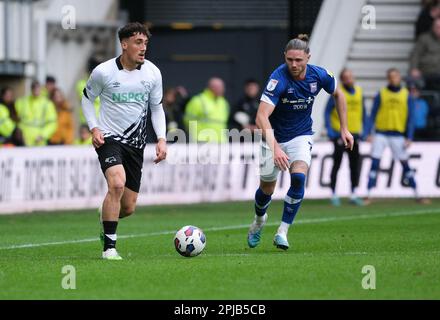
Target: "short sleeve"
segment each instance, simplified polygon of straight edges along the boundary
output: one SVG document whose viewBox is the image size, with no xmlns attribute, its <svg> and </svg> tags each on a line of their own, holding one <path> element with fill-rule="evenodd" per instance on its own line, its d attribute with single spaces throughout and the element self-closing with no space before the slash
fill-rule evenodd
<svg viewBox="0 0 440 320">
<path fill-rule="evenodd" d="M 154 85 L 151 90 L 150 95 L 150 103 L 153 105 L 159 105 L 162 101 L 163 90 L 162 83 L 162 78 L 161 73 L 159 69 L 156 69 L 156 77 Z"/>
<path fill-rule="evenodd" d="M 323 68 L 320 71 L 321 87 L 329 94 L 334 94 L 336 90 L 337 86 L 337 81 L 332 72 L 329 71 Z"/>
<path fill-rule="evenodd" d="M 87 94 L 87 98 L 89 98 L 89 100 L 93 101 L 102 93 L 103 87 L 103 76 L 101 71 L 97 68 L 95 68 L 92 72 L 88 80 L 86 85 L 85 90 Z"/>
<path fill-rule="evenodd" d="M 284 89 L 284 82 L 282 77 L 279 72 L 275 71 L 277 72 L 272 73 L 267 83 L 260 100 L 269 104 L 276 106 L 279 100 L 283 94 L 285 90 Z"/>
</svg>

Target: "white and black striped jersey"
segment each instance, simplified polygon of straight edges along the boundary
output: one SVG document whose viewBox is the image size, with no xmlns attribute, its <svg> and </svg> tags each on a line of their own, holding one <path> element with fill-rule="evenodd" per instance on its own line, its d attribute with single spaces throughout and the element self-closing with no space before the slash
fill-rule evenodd
<svg viewBox="0 0 440 320">
<path fill-rule="evenodd" d="M 102 63 L 95 68 L 91 74 L 83 93 L 84 94 L 82 106 L 90 129 L 98 127 L 105 137 L 109 137 L 122 143 L 137 148 L 144 148 L 147 140 L 147 117 L 148 107 L 153 112 L 154 108 L 160 108 L 160 112 L 164 113 L 161 105 L 162 97 L 162 79 L 160 71 L 152 62 L 145 60 L 144 64 L 131 71 L 124 69 L 119 56 Z M 93 102 L 99 95 L 100 99 L 100 111 L 98 120 L 88 107 L 89 101 Z M 163 127 L 153 124 L 158 138 L 164 138 L 165 132 L 157 132 L 156 127 Z"/>
</svg>

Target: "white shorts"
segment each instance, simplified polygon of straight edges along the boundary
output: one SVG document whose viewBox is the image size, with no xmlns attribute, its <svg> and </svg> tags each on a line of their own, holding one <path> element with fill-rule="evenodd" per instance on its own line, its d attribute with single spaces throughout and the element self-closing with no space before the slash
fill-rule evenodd
<svg viewBox="0 0 440 320">
<path fill-rule="evenodd" d="M 394 159 L 402 161 L 408 160 L 409 156 L 405 148 L 405 137 L 401 136 L 393 136 L 385 135 L 380 133 L 376 133 L 373 138 L 372 147 L 371 157 L 379 159 L 381 158 L 385 148 L 389 146 L 391 149 Z"/>
<path fill-rule="evenodd" d="M 304 161 L 309 167 L 311 162 L 311 154 L 313 143 L 313 135 L 304 135 L 302 136 L 298 136 L 291 140 L 283 143 L 279 143 L 280 147 L 286 154 L 289 158 L 289 164 L 291 164 L 295 161 Z M 260 161 L 260 178 L 262 181 L 269 182 L 276 180 L 280 171 L 280 169 L 274 164 L 273 155 L 272 151 L 265 141 L 261 144 Z"/>
</svg>

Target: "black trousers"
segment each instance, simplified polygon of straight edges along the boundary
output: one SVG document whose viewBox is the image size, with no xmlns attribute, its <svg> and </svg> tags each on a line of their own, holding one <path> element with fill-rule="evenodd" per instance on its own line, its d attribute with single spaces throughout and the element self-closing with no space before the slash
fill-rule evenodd
<svg viewBox="0 0 440 320">
<path fill-rule="evenodd" d="M 333 167 L 331 173 L 331 180 L 330 184 L 332 191 L 335 191 L 337 178 L 337 174 L 339 170 L 344 152 L 344 151 L 348 152 L 350 169 L 351 185 L 352 189 L 356 188 L 359 185 L 360 167 L 359 139 L 357 138 L 354 139 L 354 145 L 352 151 L 345 149 L 344 145 L 341 139 L 332 139 L 334 145 L 333 162 Z"/>
</svg>

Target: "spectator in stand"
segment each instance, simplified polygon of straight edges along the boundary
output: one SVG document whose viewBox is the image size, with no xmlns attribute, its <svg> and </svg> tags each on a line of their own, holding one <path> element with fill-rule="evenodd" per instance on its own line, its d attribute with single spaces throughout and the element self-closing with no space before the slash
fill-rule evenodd
<svg viewBox="0 0 440 320">
<path fill-rule="evenodd" d="M 52 101 L 41 95 L 41 87 L 38 81 L 33 81 L 31 87 L 31 95 L 17 99 L 15 106 L 16 106 L 17 113 L 20 119 L 19 126 L 23 133 L 24 141 L 26 146 L 46 146 L 49 140 L 57 129 L 57 116 L 56 109 Z"/>
<path fill-rule="evenodd" d="M 79 138 L 74 141 L 74 144 L 77 145 L 92 145 L 92 136 L 89 130 L 88 125 L 84 124 L 80 126 L 79 133 Z"/>
<path fill-rule="evenodd" d="M 257 129 L 255 121 L 258 108 L 260 101 L 260 96 L 261 96 L 259 83 L 253 79 L 248 79 L 244 85 L 244 95 L 236 104 L 229 120 L 229 125 L 230 129 L 237 129 L 240 131 L 245 130 L 249 130 L 252 132 Z"/>
<path fill-rule="evenodd" d="M 13 129 L 12 133 L 8 134 L 8 138 L 4 140 L 4 144 L 11 144 L 17 146 L 24 146 L 23 135 L 21 130 L 18 126 L 19 118 L 16 111 L 15 104 L 15 99 L 13 90 L 9 87 L 6 87 L 1 90 L 0 99 L 0 108 L 2 108 L 3 113 L 3 117 L 11 120 L 14 124 L 15 129 Z M 5 136 L 6 131 L 8 131 L 5 124 L 1 124 L 3 127 L 4 131 L 2 135 Z M 8 119 L 9 127 L 10 123 Z"/>
<path fill-rule="evenodd" d="M 223 80 L 217 77 L 214 77 L 209 79 L 206 90 L 191 98 L 187 105 L 185 110 L 184 121 L 185 126 L 189 133 L 189 140 L 192 142 L 213 142 L 224 143 L 228 141 L 226 133 L 227 131 L 227 123 L 229 116 L 229 104 L 224 96 L 225 90 L 225 86 Z"/>
<path fill-rule="evenodd" d="M 414 130 L 415 128 L 414 137 L 414 141 L 423 141 L 429 139 L 429 132 L 427 132 L 427 128 L 429 111 L 429 105 L 425 99 L 421 98 L 420 93 L 420 86 L 415 82 L 408 82 L 407 86 L 412 97 L 414 102 L 414 111 L 413 115 L 414 119 Z"/>
<path fill-rule="evenodd" d="M 183 129 L 183 120 L 181 107 L 178 101 L 178 93 L 176 88 L 167 88 L 164 93 L 163 100 L 163 106 L 166 118 L 167 132 L 176 130 L 177 129 Z"/>
<path fill-rule="evenodd" d="M 435 18 L 431 31 L 422 34 L 417 41 L 411 55 L 411 69 L 410 73 L 413 79 L 418 79 L 424 78 L 426 84 L 425 89 L 437 90 L 440 89 L 440 18 Z"/>
<path fill-rule="evenodd" d="M 73 144 L 74 140 L 74 123 L 72 110 L 69 103 L 68 103 L 60 89 L 56 88 L 52 92 L 51 97 L 50 97 L 56 108 L 57 116 L 58 126 L 56 131 L 50 139 L 49 144 L 54 145 Z"/>
<path fill-rule="evenodd" d="M 423 6 L 416 23 L 415 32 L 415 37 L 417 38 L 423 33 L 431 30 L 434 19 L 440 18 L 440 0 L 429 0 L 427 1 L 423 1 Z"/>
<path fill-rule="evenodd" d="M 57 87 L 56 86 L 56 79 L 52 76 L 48 75 L 46 78 L 45 88 L 44 86 L 41 90 L 41 95 L 45 97 L 50 99 L 51 96 L 54 91 Z"/>
</svg>

